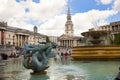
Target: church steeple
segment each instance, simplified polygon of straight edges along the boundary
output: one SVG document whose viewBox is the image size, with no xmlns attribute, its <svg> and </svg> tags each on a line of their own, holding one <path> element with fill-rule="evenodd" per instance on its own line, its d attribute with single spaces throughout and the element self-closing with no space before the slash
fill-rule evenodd
<svg viewBox="0 0 120 80">
<path fill-rule="evenodd" d="M 67 20 L 71 20 L 70 8 L 69 6 L 68 8 L 67 19 Z"/>
<path fill-rule="evenodd" d="M 71 36 L 73 36 L 73 24 L 71 20 L 70 7 L 68 7 L 67 16 L 67 20 L 65 26 L 65 31 L 66 35 Z"/>
</svg>

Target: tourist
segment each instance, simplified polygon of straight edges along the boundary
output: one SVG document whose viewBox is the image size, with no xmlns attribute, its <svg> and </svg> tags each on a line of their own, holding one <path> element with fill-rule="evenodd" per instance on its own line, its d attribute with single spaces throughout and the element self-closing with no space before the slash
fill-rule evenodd
<svg viewBox="0 0 120 80">
<path fill-rule="evenodd" d="M 2 52 L 1 56 L 3 60 L 7 60 L 8 59 L 8 55 L 3 53 Z"/>
<path fill-rule="evenodd" d="M 64 54 L 65 53 L 61 52 L 61 61 L 64 65 Z"/>
<path fill-rule="evenodd" d="M 13 53 L 11 53 L 9 57 L 12 58 L 13 57 Z"/>
<path fill-rule="evenodd" d="M 68 58 L 68 52 L 66 51 L 64 55 L 65 56 L 65 60 L 69 59 Z"/>
<path fill-rule="evenodd" d="M 64 55 L 65 61 L 67 65 L 68 62 L 68 52 L 66 51 Z"/>
<path fill-rule="evenodd" d="M 60 63 L 61 62 L 61 58 L 59 54 L 58 55 L 57 53 L 56 58 L 57 63 Z"/>
</svg>

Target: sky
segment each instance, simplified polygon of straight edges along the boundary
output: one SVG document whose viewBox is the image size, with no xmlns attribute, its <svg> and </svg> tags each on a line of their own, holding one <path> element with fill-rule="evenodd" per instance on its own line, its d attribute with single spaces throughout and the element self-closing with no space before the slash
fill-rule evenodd
<svg viewBox="0 0 120 80">
<path fill-rule="evenodd" d="M 0 0 L 0 21 L 4 21 L 8 23 L 8 26 L 16 27 L 33 31 L 33 27 L 36 26 L 38 27 L 38 32 L 45 35 L 52 36 L 59 36 L 63 34 L 65 34 L 65 25 L 67 18 L 67 13 L 68 5 L 70 8 L 71 15 L 72 17 L 72 21 L 74 25 L 73 27 L 74 29 L 74 35 L 76 36 L 80 36 L 82 32 L 88 31 L 88 29 L 93 28 L 97 29 L 98 27 L 102 25 L 106 25 L 110 23 L 111 22 L 120 21 L 120 0 Z"/>
</svg>

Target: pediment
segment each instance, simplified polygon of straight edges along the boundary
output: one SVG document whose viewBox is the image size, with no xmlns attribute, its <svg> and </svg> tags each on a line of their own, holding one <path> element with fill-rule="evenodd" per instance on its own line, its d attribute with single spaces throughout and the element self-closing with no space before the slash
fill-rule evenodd
<svg viewBox="0 0 120 80">
<path fill-rule="evenodd" d="M 59 39 L 62 40 L 69 40 L 74 38 L 72 37 L 64 34 L 60 36 Z"/>
</svg>

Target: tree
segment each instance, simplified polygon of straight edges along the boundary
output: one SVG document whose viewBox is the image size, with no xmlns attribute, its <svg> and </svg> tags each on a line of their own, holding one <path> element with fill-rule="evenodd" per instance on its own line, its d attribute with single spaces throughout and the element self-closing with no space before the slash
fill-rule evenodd
<svg viewBox="0 0 120 80">
<path fill-rule="evenodd" d="M 46 36 L 46 42 L 51 42 L 48 36 Z"/>
<path fill-rule="evenodd" d="M 120 33 L 116 34 L 115 35 L 114 44 L 119 45 L 120 45 Z"/>
</svg>

